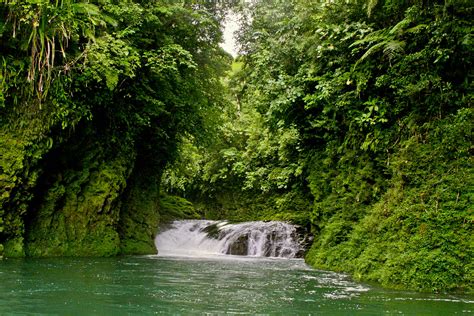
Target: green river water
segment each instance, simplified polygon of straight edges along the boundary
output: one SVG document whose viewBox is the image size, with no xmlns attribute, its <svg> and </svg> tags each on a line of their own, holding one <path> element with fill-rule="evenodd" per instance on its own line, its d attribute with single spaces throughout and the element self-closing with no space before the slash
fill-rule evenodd
<svg viewBox="0 0 474 316">
<path fill-rule="evenodd" d="M 0 315 L 151 315 L 155 314 L 174 315 L 219 315 L 226 314 L 249 315 L 463 315 L 474 314 L 474 300 L 469 297 L 394 291 L 354 282 L 344 275 L 311 269 L 300 259 L 270 259 L 227 256 L 208 258 L 184 258 L 144 256 L 140 257 L 99 258 L 6 259 L 0 261 Z"/>
</svg>

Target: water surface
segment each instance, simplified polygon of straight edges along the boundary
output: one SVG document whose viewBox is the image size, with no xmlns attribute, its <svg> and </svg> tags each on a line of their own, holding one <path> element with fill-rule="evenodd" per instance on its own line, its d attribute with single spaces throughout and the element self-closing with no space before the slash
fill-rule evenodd
<svg viewBox="0 0 474 316">
<path fill-rule="evenodd" d="M 385 290 L 354 282 L 344 275 L 310 269 L 301 259 L 273 259 L 230 256 L 200 258 L 144 256 L 146 257 L 88 258 L 12 259 L 0 260 L 0 315 L 151 315 L 155 314 L 174 315 L 220 315 L 224 314 L 257 315 L 465 315 L 474 313 L 474 302 L 472 298 Z"/>
</svg>

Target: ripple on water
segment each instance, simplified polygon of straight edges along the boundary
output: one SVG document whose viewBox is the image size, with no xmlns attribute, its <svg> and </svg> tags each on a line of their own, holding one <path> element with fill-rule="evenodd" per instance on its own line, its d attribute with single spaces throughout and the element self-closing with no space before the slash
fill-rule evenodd
<svg viewBox="0 0 474 316">
<path fill-rule="evenodd" d="M 282 260 L 246 258 L 242 260 L 220 259 L 162 258 L 155 256 L 94 259 L 61 259 L 5 261 L 0 264 L 2 279 L 0 290 L 0 315 L 17 314 L 82 314 L 89 313 L 105 315 L 120 314 L 165 314 L 200 315 L 204 314 L 299 315 L 317 314 L 324 315 L 379 315 L 383 314 L 424 315 L 451 315 L 472 313 L 474 301 L 470 297 L 424 294 L 385 290 L 352 281 L 347 275 L 309 269 L 301 260 Z"/>
</svg>

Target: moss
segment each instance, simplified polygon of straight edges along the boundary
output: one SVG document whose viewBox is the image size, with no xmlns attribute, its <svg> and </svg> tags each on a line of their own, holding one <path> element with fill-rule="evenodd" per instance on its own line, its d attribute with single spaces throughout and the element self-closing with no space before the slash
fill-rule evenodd
<svg viewBox="0 0 474 316">
<path fill-rule="evenodd" d="M 472 215 L 474 179 L 472 158 L 469 152 L 472 132 L 472 113 L 460 112 L 456 115 L 425 126 L 424 139 L 418 135 L 405 139 L 390 158 L 389 170 L 391 177 L 388 188 L 379 198 L 363 205 L 354 200 L 351 190 L 340 189 L 334 194 L 322 195 L 313 212 L 317 234 L 313 245 L 306 257 L 308 263 L 318 268 L 349 272 L 357 279 L 380 282 L 383 286 L 433 292 L 449 291 L 474 292 L 474 280 L 472 270 L 474 254 L 474 244 Z M 338 170 L 340 174 L 332 179 L 332 189 L 337 189 L 337 176 L 350 180 L 352 169 Z M 362 180 L 352 179 L 353 185 Z"/>
<path fill-rule="evenodd" d="M 0 243 L 3 242 L 5 247 L 5 255 L 21 256 L 23 252 L 20 248 L 21 240 L 25 231 L 23 218 L 27 212 L 28 206 L 33 196 L 32 191 L 37 181 L 40 170 L 38 164 L 42 157 L 49 149 L 46 136 L 47 128 L 43 122 L 48 119 L 43 113 L 33 113 L 28 114 L 29 119 L 27 125 L 21 123 L 24 118 L 21 113 L 17 117 L 13 112 L 9 115 L 13 117 L 4 118 L 0 127 L 0 146 L 1 150 L 0 157 Z"/>
<path fill-rule="evenodd" d="M 11 256 L 111 256 L 120 253 L 156 253 L 153 241 L 158 223 L 158 187 L 141 185 L 129 178 L 136 156 L 136 148 L 126 142 L 109 144 L 103 136 L 97 135 L 84 124 L 78 131 L 59 142 L 52 148 L 43 133 L 47 127 L 40 131 L 33 126 L 36 121 L 32 121 L 31 129 L 16 129 L 8 125 L 0 127 L 0 144 L 2 148 L 0 159 L 0 241 L 4 248 L 0 255 Z M 121 211 L 122 204 L 126 204 L 127 211 Z M 159 170 L 153 170 L 159 179 Z M 148 179 L 148 174 L 142 176 Z"/>
<path fill-rule="evenodd" d="M 123 198 L 123 203 L 120 210 L 120 220 L 118 224 L 118 230 L 120 238 L 120 254 L 156 254 L 157 250 L 154 244 L 154 238 L 157 232 L 160 218 L 159 211 L 159 184 L 160 174 L 156 174 L 161 167 L 152 168 L 145 163 L 142 164 L 138 161 L 129 180 L 127 189 Z"/>
<path fill-rule="evenodd" d="M 53 166 L 45 167 L 51 171 L 42 180 L 35 205 L 29 216 L 26 234 L 26 253 L 30 256 L 110 256 L 118 253 L 120 241 L 116 228 L 119 220 L 119 208 L 121 195 L 126 185 L 126 181 L 131 167 L 130 152 L 126 150 L 118 150 L 112 156 L 97 143 L 93 143 L 88 146 L 77 144 L 82 147 L 81 155 L 76 154 L 76 147 L 69 144 L 68 149 L 61 150 L 48 157 L 50 162 Z"/>
<path fill-rule="evenodd" d="M 157 250 L 153 242 L 154 238 L 151 238 L 152 236 L 143 235 L 143 239 L 135 238 L 128 238 L 121 240 L 120 245 L 120 254 L 129 255 L 150 255 L 157 254 Z"/>
<path fill-rule="evenodd" d="M 25 255 L 23 239 L 22 237 L 18 237 L 13 239 L 9 239 L 5 244 L 4 251 L 3 251 L 5 256 L 13 258 L 24 257 Z"/>
<path fill-rule="evenodd" d="M 297 190 L 280 193 L 271 192 L 263 195 L 253 191 L 238 191 L 240 190 L 228 191 L 224 190 L 216 193 L 214 198 L 208 198 L 204 199 L 200 198 L 193 200 L 195 209 L 204 214 L 205 218 L 218 220 L 223 219 L 233 221 L 272 220 L 287 221 L 303 227 L 309 227 L 310 223 L 310 217 L 311 203 L 309 198 Z"/>
<path fill-rule="evenodd" d="M 136 187 L 129 190 L 128 201 L 124 203 L 120 217 L 119 229 L 120 239 L 120 248 L 119 252 L 122 254 L 135 254 L 139 255 L 150 254 L 156 254 L 156 248 L 154 244 L 154 238 L 157 232 L 159 222 L 158 193 L 152 194 L 154 192 L 140 190 L 140 188 Z"/>
<path fill-rule="evenodd" d="M 196 219 L 201 218 L 201 216 L 196 209 L 193 204 L 193 203 L 181 197 L 162 193 L 160 196 L 159 205 L 160 209 L 161 221 L 163 222 L 170 221 L 176 219 Z"/>
</svg>

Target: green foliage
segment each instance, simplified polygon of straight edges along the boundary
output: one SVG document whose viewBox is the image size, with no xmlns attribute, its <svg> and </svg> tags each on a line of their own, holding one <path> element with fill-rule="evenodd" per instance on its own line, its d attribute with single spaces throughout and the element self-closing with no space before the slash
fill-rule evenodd
<svg viewBox="0 0 474 316">
<path fill-rule="evenodd" d="M 174 196 L 165 194 L 160 195 L 160 212 L 161 222 L 165 222 L 178 219 L 197 219 L 201 218 L 191 202 L 185 199 L 178 196 Z"/>
<path fill-rule="evenodd" d="M 349 272 L 359 279 L 377 281 L 386 286 L 409 288 L 425 291 L 472 291 L 473 278 L 472 217 L 472 111 L 473 85 L 472 5 L 465 1 L 345 1 L 313 2 L 293 0 L 282 2 L 253 1 L 242 8 L 242 28 L 239 34 L 242 54 L 226 82 L 233 101 L 219 120 L 216 141 L 205 150 L 196 145 L 191 151 L 188 143 L 182 161 L 191 164 L 188 174 L 182 173 L 183 167 L 171 167 L 176 177 L 181 179 L 180 191 L 203 209 L 208 217 L 244 220 L 277 218 L 311 224 L 316 239 L 306 260 L 316 267 Z"/>
<path fill-rule="evenodd" d="M 59 1 L 1 1 L 0 6 L 0 142 L 0 244 L 4 245 L 6 255 L 22 252 L 8 250 L 26 248 L 27 255 L 111 255 L 119 253 L 155 253 L 153 238 L 158 225 L 159 180 L 165 164 L 176 156 L 177 139 L 185 135 L 203 135 L 208 125 L 207 118 L 217 112 L 223 101 L 220 77 L 230 62 L 229 57 L 218 45 L 222 36 L 219 23 L 222 18 L 219 8 L 195 7 L 173 2 L 158 3 L 146 1 L 102 1 L 93 3 L 63 0 Z M 150 183 L 138 180 L 138 176 L 157 180 Z M 63 160 L 56 158 L 57 153 L 64 153 Z M 72 150 L 78 150 L 74 162 Z"/>
<path fill-rule="evenodd" d="M 3 1 L 1 11 L 5 21 L 2 28 L 2 37 L 7 38 L 11 36 L 9 41 L 4 41 L 5 56 L 17 58 L 24 54 L 29 54 L 28 67 L 26 81 L 31 83 L 36 96 L 41 100 L 47 95 L 52 80 L 58 75 L 58 71 L 68 71 L 71 60 L 78 54 L 78 50 L 70 51 L 68 47 L 70 41 L 82 41 L 77 37 L 83 37 L 87 42 L 95 39 L 96 29 L 109 23 L 114 24 L 114 20 L 103 14 L 98 6 L 88 3 L 65 0 L 59 2 L 43 1 Z M 25 59 L 20 59 L 20 63 L 26 63 Z M 58 61 L 63 64 L 56 68 Z"/>
<path fill-rule="evenodd" d="M 214 123 L 219 125 L 215 139 L 210 143 L 199 145 L 192 139 L 183 139 L 179 148 L 180 155 L 175 163 L 167 167 L 163 176 L 162 185 L 167 192 L 184 196 L 194 202 L 196 208 L 203 212 L 206 218 L 225 219 L 241 221 L 254 219 L 269 220 L 273 219 L 290 220 L 304 225 L 308 224 L 309 214 L 304 212 L 310 208 L 308 199 L 303 198 L 304 194 L 291 185 L 302 175 L 302 165 L 294 160 L 298 153 L 299 135 L 294 127 L 286 128 L 282 126 L 275 131 L 264 126 L 262 115 L 251 108 L 245 107 L 239 110 L 237 104 L 229 103 L 228 107 Z M 229 78 L 228 83 L 235 79 Z M 237 66 L 234 71 L 239 71 Z"/>
<path fill-rule="evenodd" d="M 23 246 L 23 242 L 24 242 L 22 237 L 20 237 L 13 239 L 9 240 L 5 243 L 4 252 L 5 256 L 13 258 L 25 257 L 25 252 Z"/>
<path fill-rule="evenodd" d="M 422 138 L 415 136 L 403 141 L 399 148 L 390 159 L 390 170 L 393 175 L 390 186 L 379 200 L 371 207 L 366 209 L 368 213 L 360 221 L 352 222 L 340 216 L 341 212 L 325 221 L 321 233 L 308 256 L 308 261 L 317 266 L 352 272 L 357 278 L 377 281 L 385 285 L 402 285 L 425 291 L 443 291 L 447 290 L 472 291 L 472 275 L 471 273 L 473 252 L 471 231 L 473 223 L 471 217 L 474 179 L 472 175 L 472 158 L 469 153 L 472 129 L 473 109 L 463 109 L 456 114 L 422 127 Z"/>
<path fill-rule="evenodd" d="M 108 256 L 117 254 L 119 250 L 119 236 L 115 228 L 119 220 L 119 205 L 121 195 L 126 185 L 126 180 L 130 172 L 131 166 L 130 158 L 134 155 L 125 148 L 115 152 L 114 156 L 105 152 L 98 143 L 85 144 L 81 142 L 58 151 L 49 153 L 48 158 L 48 164 L 44 166 L 45 173 L 37 187 L 40 191 L 36 196 L 32 206 L 33 210 L 26 214 L 26 253 L 30 256 L 88 256 L 95 255 Z"/>
</svg>

